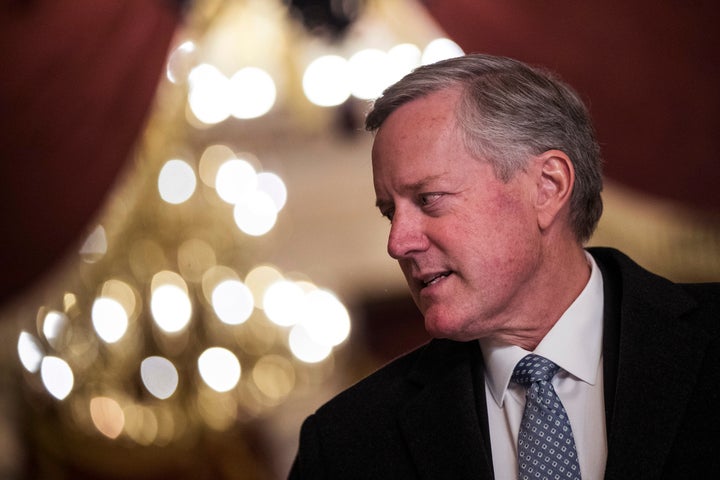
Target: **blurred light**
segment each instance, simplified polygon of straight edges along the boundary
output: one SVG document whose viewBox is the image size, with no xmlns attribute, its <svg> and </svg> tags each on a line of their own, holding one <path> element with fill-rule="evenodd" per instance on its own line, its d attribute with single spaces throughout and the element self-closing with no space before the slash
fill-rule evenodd
<svg viewBox="0 0 720 480">
<path fill-rule="evenodd" d="M 156 416 L 151 409 L 140 405 L 129 405 L 123 409 L 125 420 L 125 431 L 130 438 L 141 445 L 150 445 L 156 439 L 158 432 L 158 421 Z"/>
<path fill-rule="evenodd" d="M 197 408 L 198 412 L 208 427 L 220 431 L 230 428 L 236 420 L 238 411 L 238 402 L 235 395 L 220 395 L 212 389 L 199 389 L 197 400 Z"/>
<path fill-rule="evenodd" d="M 350 95 L 350 78 L 348 68 L 347 60 L 337 55 L 326 55 L 318 58 L 308 65 L 303 76 L 302 84 L 305 95 L 311 102 L 317 105 L 326 107 L 340 105 L 348 99 Z"/>
<path fill-rule="evenodd" d="M 239 229 L 248 235 L 259 236 L 269 232 L 275 224 L 277 219 L 277 213 L 276 205 L 272 198 L 266 193 L 260 190 L 256 190 L 249 195 L 241 198 L 236 204 L 234 210 L 234 220 Z"/>
<path fill-rule="evenodd" d="M 302 325 L 295 325 L 290 332 L 289 339 L 289 347 L 294 356 L 300 360 L 307 363 L 317 363 L 327 358 L 331 354 L 332 347 L 326 345 L 322 345 L 313 340 Z"/>
<path fill-rule="evenodd" d="M 322 290 L 315 290 L 306 294 L 306 305 L 307 311 L 302 321 L 302 325 L 310 338 L 316 343 L 332 347 L 341 343 L 348 337 L 351 325 L 349 314 L 344 306 L 332 293 Z"/>
<path fill-rule="evenodd" d="M 264 309 L 263 298 L 268 287 L 274 283 L 283 279 L 283 275 L 274 267 L 267 265 L 261 265 L 256 267 L 247 274 L 245 280 L 246 286 L 250 289 L 254 299 L 254 303 L 257 308 Z"/>
<path fill-rule="evenodd" d="M 209 269 L 216 265 L 216 254 L 212 247 L 204 241 L 197 238 L 191 238 L 182 243 L 179 247 L 177 253 L 177 262 L 180 273 L 186 280 L 195 282 L 201 280 L 203 273 Z"/>
<path fill-rule="evenodd" d="M 129 319 L 135 312 L 137 304 L 137 299 L 134 290 L 126 283 L 117 279 L 110 279 L 103 284 L 101 291 L 101 296 L 111 298 L 117 301 L 124 309 Z"/>
<path fill-rule="evenodd" d="M 241 375 L 241 366 L 236 356 L 228 350 L 220 347 L 212 347 L 205 350 L 198 359 L 198 366 L 200 374 L 203 380 L 209 387 L 218 392 L 225 392 L 234 388 L 237 384 Z"/>
<path fill-rule="evenodd" d="M 289 326 L 293 325 L 299 321 L 299 317 L 304 307 L 304 298 L 305 294 L 301 287 L 294 282 L 286 280 L 282 280 L 274 283 L 267 288 L 263 300 L 263 308 L 268 318 L 277 325 L 282 326 Z"/>
<path fill-rule="evenodd" d="M 271 172 L 262 172 L 257 175 L 258 189 L 268 194 L 273 201 L 278 212 L 285 206 L 287 199 L 287 190 L 284 182 L 279 176 Z"/>
<path fill-rule="evenodd" d="M 318 289 L 318 288 L 315 284 L 308 280 L 295 280 L 295 282 L 302 290 L 305 294 L 306 294 L 313 291 Z"/>
<path fill-rule="evenodd" d="M 215 187 L 220 198 L 226 202 L 231 204 L 235 204 L 242 198 L 253 193 L 257 187 L 257 174 L 253 166 L 247 161 L 240 159 L 231 159 L 222 164 L 218 170 L 215 182 Z"/>
<path fill-rule="evenodd" d="M 159 399 L 166 399 L 173 395 L 178 386 L 179 378 L 178 373 L 173 363 L 164 357 L 156 356 L 152 356 L 144 359 L 141 363 L 140 373 L 143 383 L 148 391 L 154 396 Z"/>
<path fill-rule="evenodd" d="M 118 437 L 124 428 L 125 419 L 123 411 L 119 404 L 114 399 L 107 397 L 95 397 L 90 402 L 90 414 L 93 422 L 98 431 L 109 438 L 114 439 Z"/>
<path fill-rule="evenodd" d="M 167 270 L 163 270 L 154 274 L 151 281 L 151 291 L 155 291 L 159 287 L 167 284 L 176 286 L 186 294 L 188 294 L 188 290 L 187 285 L 183 277 L 174 271 Z"/>
<path fill-rule="evenodd" d="M 99 337 L 107 343 L 114 343 L 121 339 L 127 330 L 128 324 L 128 317 L 127 313 L 123 307 L 118 301 L 108 297 L 99 297 L 94 301 L 91 314 L 93 325 Z"/>
<path fill-rule="evenodd" d="M 189 75 L 190 90 L 188 97 L 188 102 L 192 112 L 198 120 L 205 124 L 212 125 L 223 121 L 230 116 L 230 112 L 228 103 L 231 93 L 229 80 L 214 66 L 207 64 L 202 64 L 192 69 Z"/>
<path fill-rule="evenodd" d="M 421 61 L 422 53 L 419 47 L 413 44 L 405 43 L 392 47 L 388 52 L 390 66 L 389 79 L 391 83 L 394 83 L 416 68 L 421 65 Z"/>
<path fill-rule="evenodd" d="M 267 355 L 260 358 L 256 363 L 252 371 L 252 378 L 255 384 L 264 395 L 275 402 L 279 401 L 286 397 L 291 392 L 295 385 L 296 378 L 294 369 L 290 361 L 285 358 L 278 355 Z"/>
<path fill-rule="evenodd" d="M 173 414 L 173 411 L 165 408 L 156 408 L 153 412 L 157 419 L 157 433 L 153 439 L 153 443 L 158 446 L 167 446 L 173 439 L 178 432 L 182 430 L 182 423 L 177 421 Z"/>
<path fill-rule="evenodd" d="M 191 197 L 195 190 L 197 181 L 193 168 L 184 160 L 173 159 L 166 162 L 159 173 L 158 182 L 158 188 L 161 198 L 168 203 L 173 204 L 179 204 L 185 202 Z"/>
<path fill-rule="evenodd" d="M 191 41 L 185 41 L 172 51 L 168 58 L 166 68 L 166 76 L 172 83 L 179 84 L 186 80 L 189 74 L 191 67 L 194 62 L 194 55 L 196 51 L 196 45 Z"/>
<path fill-rule="evenodd" d="M 43 334 L 47 340 L 51 342 L 59 337 L 62 333 L 68 322 L 67 315 L 59 311 L 51 310 L 45 316 L 42 323 L 42 328 Z"/>
<path fill-rule="evenodd" d="M 170 284 L 166 284 L 157 287 L 153 292 L 151 299 L 151 311 L 155 322 L 159 328 L 168 333 L 175 333 L 184 329 L 189 323 L 192 313 L 192 306 L 189 298 L 186 292 L 178 286 Z"/>
<path fill-rule="evenodd" d="M 238 274 L 232 269 L 226 266 L 221 265 L 217 265 L 210 268 L 203 273 L 201 282 L 203 294 L 208 303 L 212 304 L 212 295 L 215 287 L 225 280 L 231 279 L 238 280 L 239 278 Z"/>
<path fill-rule="evenodd" d="M 30 333 L 23 331 L 19 334 L 17 348 L 19 358 L 25 369 L 32 373 L 37 372 L 43 359 L 44 355 L 40 342 Z"/>
<path fill-rule="evenodd" d="M 235 154 L 231 148 L 225 145 L 219 144 L 215 144 L 207 147 L 202 154 L 199 161 L 199 175 L 203 183 L 213 188 L 215 188 L 218 171 L 221 165 L 227 161 L 236 158 Z"/>
<path fill-rule="evenodd" d="M 76 296 L 72 293 L 67 292 L 63 296 L 63 308 L 65 312 L 69 312 L 72 309 L 77 305 L 77 300 Z"/>
<path fill-rule="evenodd" d="M 106 233 L 102 225 L 98 225 L 89 235 L 79 250 L 79 253 L 84 261 L 88 263 L 93 263 L 107 253 L 107 242 Z"/>
<path fill-rule="evenodd" d="M 249 288 L 244 284 L 238 280 L 225 280 L 215 287 L 212 294 L 212 304 L 214 309 L 220 320 L 224 323 L 232 325 L 236 325 L 244 323 L 250 316 L 254 308 L 254 302 L 252 294 Z"/>
<path fill-rule="evenodd" d="M 231 104 L 230 109 L 233 116 L 240 119 L 250 119 L 259 117 L 267 113 L 273 106 L 275 102 L 277 93 L 275 84 L 271 76 L 262 69 L 254 67 L 246 67 L 235 73 L 230 80 L 231 97 L 229 100 Z"/>
<path fill-rule="evenodd" d="M 234 338 L 239 348 L 244 352 L 256 358 L 269 352 L 275 346 L 279 345 L 280 339 L 288 334 L 284 331 L 281 331 L 276 325 L 264 318 L 258 318 L 258 321 L 249 321 L 241 331 L 234 332 Z"/>
<path fill-rule="evenodd" d="M 451 40 L 446 38 L 439 38 L 430 42 L 425 48 L 422 55 L 421 61 L 423 65 L 434 63 L 446 59 L 462 56 L 464 53 L 460 46 Z"/>
<path fill-rule="evenodd" d="M 69 337 L 69 341 L 62 345 L 62 351 L 68 357 L 73 359 L 74 366 L 80 370 L 83 371 L 91 367 L 96 361 L 99 352 L 101 341 L 92 328 L 73 328 Z"/>
<path fill-rule="evenodd" d="M 54 356 L 47 356 L 42 359 L 40 370 L 42 381 L 49 393 L 59 400 L 63 400 L 72 390 L 74 382 L 74 378 L 73 373 L 69 365 L 63 360 Z"/>
<path fill-rule="evenodd" d="M 348 61 L 351 83 L 351 91 L 352 95 L 360 99 L 373 99 L 380 96 L 385 88 L 390 85 L 392 69 L 388 55 L 383 51 L 376 49 L 364 49 L 352 55 Z"/>
</svg>

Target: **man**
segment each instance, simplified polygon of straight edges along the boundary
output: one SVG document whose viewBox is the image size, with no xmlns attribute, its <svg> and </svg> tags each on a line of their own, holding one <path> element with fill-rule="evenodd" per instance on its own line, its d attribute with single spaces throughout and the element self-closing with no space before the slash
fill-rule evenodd
<svg viewBox="0 0 720 480">
<path fill-rule="evenodd" d="M 584 478 L 714 478 L 720 475 L 720 358 L 719 354 L 720 290 L 718 285 L 678 285 L 647 272 L 615 249 L 583 249 L 601 214 L 601 161 L 589 115 L 575 92 L 549 74 L 508 58 L 471 55 L 421 67 L 385 91 L 366 118 L 366 127 L 376 133 L 372 154 L 377 207 L 391 222 L 387 252 L 398 261 L 434 341 L 398 359 L 333 399 L 305 421 L 291 478 L 436 479 Z M 540 370 L 550 373 L 545 377 L 535 377 Z"/>
</svg>

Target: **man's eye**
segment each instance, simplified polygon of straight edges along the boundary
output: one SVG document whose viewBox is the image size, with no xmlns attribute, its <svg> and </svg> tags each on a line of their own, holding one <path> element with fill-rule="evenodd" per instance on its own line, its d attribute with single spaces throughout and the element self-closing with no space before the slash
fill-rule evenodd
<svg viewBox="0 0 720 480">
<path fill-rule="evenodd" d="M 432 203 L 442 196 L 441 195 L 440 193 L 427 193 L 429 194 L 424 194 L 420 195 L 419 200 L 420 204 L 423 206 L 428 205 Z"/>
</svg>

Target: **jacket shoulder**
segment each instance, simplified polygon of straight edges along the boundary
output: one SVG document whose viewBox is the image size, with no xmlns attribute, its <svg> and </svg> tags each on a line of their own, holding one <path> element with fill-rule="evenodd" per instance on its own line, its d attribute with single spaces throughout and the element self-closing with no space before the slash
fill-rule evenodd
<svg viewBox="0 0 720 480">
<path fill-rule="evenodd" d="M 299 450 L 290 477 L 294 479 L 301 478 L 412 478 L 416 476 L 405 439 L 398 423 L 398 416 L 408 398 L 412 398 L 423 385 L 413 379 L 416 371 L 424 371 L 424 365 L 432 366 L 435 359 L 442 358 L 446 351 L 457 350 L 457 346 L 448 345 L 446 341 L 434 340 L 392 361 L 337 395 L 322 406 L 305 420 L 301 429 Z"/>
<path fill-rule="evenodd" d="M 356 416 L 366 413 L 373 416 L 377 416 L 383 412 L 393 410 L 395 404 L 416 392 L 419 387 L 418 383 L 414 381 L 417 372 L 421 371 L 428 375 L 433 375 L 433 369 L 440 370 L 443 366 L 433 360 L 442 358 L 445 364 L 447 360 L 452 361 L 453 352 L 458 350 L 463 344 L 445 340 L 431 340 L 431 341 L 393 360 L 340 393 L 317 410 L 316 415 L 321 417 L 330 416 L 334 417 L 343 416 L 350 410 Z"/>
<path fill-rule="evenodd" d="M 618 299 L 626 313 L 632 309 L 665 318 L 693 318 L 697 325 L 706 329 L 707 333 L 720 334 L 720 282 L 698 283 L 677 283 L 647 270 L 620 251 L 605 247 L 594 247 L 587 250 L 600 266 L 606 286 L 606 294 L 611 293 L 610 297 Z"/>
</svg>

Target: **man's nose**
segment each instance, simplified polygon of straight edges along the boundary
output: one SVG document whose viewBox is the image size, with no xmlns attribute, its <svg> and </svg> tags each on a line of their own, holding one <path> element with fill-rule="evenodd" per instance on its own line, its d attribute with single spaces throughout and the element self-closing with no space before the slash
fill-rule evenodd
<svg viewBox="0 0 720 480">
<path fill-rule="evenodd" d="M 398 212 L 396 211 L 392 220 L 387 246 L 388 255 L 397 260 L 407 257 L 413 253 L 427 249 L 428 240 L 424 233 L 422 220 L 412 215 Z"/>
</svg>

